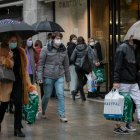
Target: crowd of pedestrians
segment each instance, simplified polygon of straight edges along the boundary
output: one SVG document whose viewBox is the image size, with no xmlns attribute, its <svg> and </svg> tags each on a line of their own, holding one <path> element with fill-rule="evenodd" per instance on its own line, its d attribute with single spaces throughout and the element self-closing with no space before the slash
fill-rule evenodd
<svg viewBox="0 0 140 140">
<path fill-rule="evenodd" d="M 7 69 L 12 69 L 15 75 L 15 80 L 12 82 L 6 82 L 0 81 L 0 133 L 2 126 L 2 122 L 10 100 L 14 106 L 14 135 L 20 137 L 26 137 L 22 130 L 23 127 L 22 122 L 22 105 L 27 104 L 29 99 L 28 94 L 32 88 L 33 90 L 35 84 L 38 92 L 40 96 L 38 112 L 36 117 L 46 118 L 46 113 L 48 105 L 49 100 L 52 94 L 54 94 L 57 96 L 58 104 L 58 110 L 59 118 L 61 122 L 68 122 L 65 112 L 65 99 L 64 90 L 65 82 L 70 89 L 70 93 L 72 97 L 73 101 L 75 101 L 77 94 L 80 93 L 80 97 L 83 102 L 85 102 L 86 98 L 84 90 L 84 87 L 87 83 L 92 85 L 93 81 L 89 81 L 89 79 L 95 77 L 94 69 L 103 68 L 103 59 L 101 47 L 100 43 L 92 37 L 88 39 L 87 44 L 82 36 L 78 37 L 72 33 L 66 47 L 63 43 L 63 35 L 60 32 L 50 33 L 48 35 L 47 41 L 45 46 L 43 46 L 41 41 L 37 40 L 33 42 L 32 38 L 22 41 L 20 37 L 16 34 L 11 33 L 6 36 L 3 40 L 0 46 L 0 65 L 9 68 Z M 133 100 L 136 107 L 138 122 L 140 122 L 140 92 L 138 83 L 139 73 L 138 69 L 140 64 L 138 62 L 139 54 L 135 52 L 136 48 L 140 43 L 131 37 L 130 39 L 125 42 L 117 49 L 115 62 L 114 77 L 114 83 L 113 87 L 118 89 L 123 92 L 130 92 L 130 95 Z M 127 134 L 130 131 L 135 131 L 131 123 L 127 123 L 125 128 L 120 125 L 120 123 L 117 123 L 114 130 L 115 133 Z M 87 97 L 91 97 L 92 93 L 95 98 L 100 90 L 100 84 L 95 83 L 96 92 L 91 89 L 88 89 Z"/>
<path fill-rule="evenodd" d="M 14 113 L 14 135 L 20 137 L 26 137 L 22 130 L 23 127 L 22 122 L 22 105 L 28 103 L 28 95 L 30 87 L 36 85 L 38 93 L 41 95 L 40 100 L 38 112 L 38 117 L 46 118 L 46 112 L 49 100 L 54 91 L 56 95 L 58 100 L 58 111 L 59 117 L 61 122 L 67 122 L 68 120 L 65 114 L 65 100 L 64 91 L 65 79 L 68 87 L 70 86 L 70 90 L 73 100 L 75 100 L 75 97 L 79 91 L 80 92 L 81 100 L 86 102 L 86 99 L 83 87 L 87 82 L 86 74 L 91 73 L 95 66 L 99 66 L 102 58 L 101 49 L 100 45 L 99 48 L 101 58 L 98 59 L 97 52 L 98 54 L 98 47 L 95 42 L 94 38 L 90 38 L 88 44 L 85 43 L 85 39 L 82 37 L 77 37 L 76 35 L 72 34 L 69 41 L 66 46 L 62 43 L 63 35 L 58 32 L 54 33 L 49 33 L 48 36 L 46 45 L 43 47 L 41 40 L 36 40 L 34 43 L 31 37 L 24 41 L 16 34 L 8 34 L 2 42 L 0 48 L 0 65 L 3 65 L 10 69 L 13 69 L 15 76 L 15 81 L 6 83 L 0 82 L 0 130 L 1 132 L 2 122 L 10 100 L 13 104 L 9 106 L 13 109 L 11 106 L 14 106 L 14 111 L 12 109 L 12 113 Z M 89 64 L 85 68 L 84 66 L 85 62 Z"/>
</svg>

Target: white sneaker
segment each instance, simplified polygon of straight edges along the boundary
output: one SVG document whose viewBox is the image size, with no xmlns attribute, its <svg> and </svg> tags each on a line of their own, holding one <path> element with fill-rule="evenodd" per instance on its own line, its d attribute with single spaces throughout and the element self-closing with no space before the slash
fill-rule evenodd
<svg viewBox="0 0 140 140">
<path fill-rule="evenodd" d="M 126 126 L 125 128 L 130 132 L 135 132 L 137 130 L 131 126 Z"/>
<path fill-rule="evenodd" d="M 60 121 L 63 122 L 68 122 L 68 119 L 64 116 L 60 116 Z"/>
<path fill-rule="evenodd" d="M 41 117 L 42 112 L 37 112 L 36 117 L 36 119 L 40 119 Z"/>
</svg>

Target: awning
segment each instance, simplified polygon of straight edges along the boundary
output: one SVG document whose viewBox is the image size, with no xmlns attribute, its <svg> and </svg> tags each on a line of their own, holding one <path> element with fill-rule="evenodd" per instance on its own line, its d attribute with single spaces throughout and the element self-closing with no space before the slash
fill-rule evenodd
<svg viewBox="0 0 140 140">
<path fill-rule="evenodd" d="M 20 1 L 16 2 L 12 2 L 4 4 L 0 4 L 0 8 L 2 8 L 14 6 L 19 6 L 23 5 L 23 1 Z"/>
<path fill-rule="evenodd" d="M 38 1 L 46 3 L 57 1 L 58 0 L 38 0 Z"/>
</svg>

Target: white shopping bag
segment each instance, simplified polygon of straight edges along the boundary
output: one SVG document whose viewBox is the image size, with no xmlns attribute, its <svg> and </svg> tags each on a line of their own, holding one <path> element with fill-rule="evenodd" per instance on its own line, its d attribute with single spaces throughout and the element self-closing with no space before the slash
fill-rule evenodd
<svg viewBox="0 0 140 140">
<path fill-rule="evenodd" d="M 90 74 L 86 74 L 87 80 L 87 84 L 88 92 L 92 92 L 92 81 L 93 81 L 92 77 L 92 73 L 88 73 Z"/>
<path fill-rule="evenodd" d="M 113 119 L 114 117 L 114 119 L 118 118 L 122 118 L 123 117 L 124 101 L 124 97 L 121 95 L 120 95 L 118 90 L 117 89 L 113 89 L 105 96 L 104 105 L 104 117 L 108 119 Z"/>
</svg>

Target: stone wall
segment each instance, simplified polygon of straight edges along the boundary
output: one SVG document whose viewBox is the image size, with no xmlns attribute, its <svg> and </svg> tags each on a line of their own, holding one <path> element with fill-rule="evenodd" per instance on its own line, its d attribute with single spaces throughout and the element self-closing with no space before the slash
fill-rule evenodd
<svg viewBox="0 0 140 140">
<path fill-rule="evenodd" d="M 65 31 L 63 40 L 65 45 L 67 43 L 71 34 L 76 34 L 78 36 L 83 36 L 87 41 L 87 1 L 85 0 L 57 0 L 56 3 L 56 22 L 61 25 L 64 29 Z"/>
</svg>

